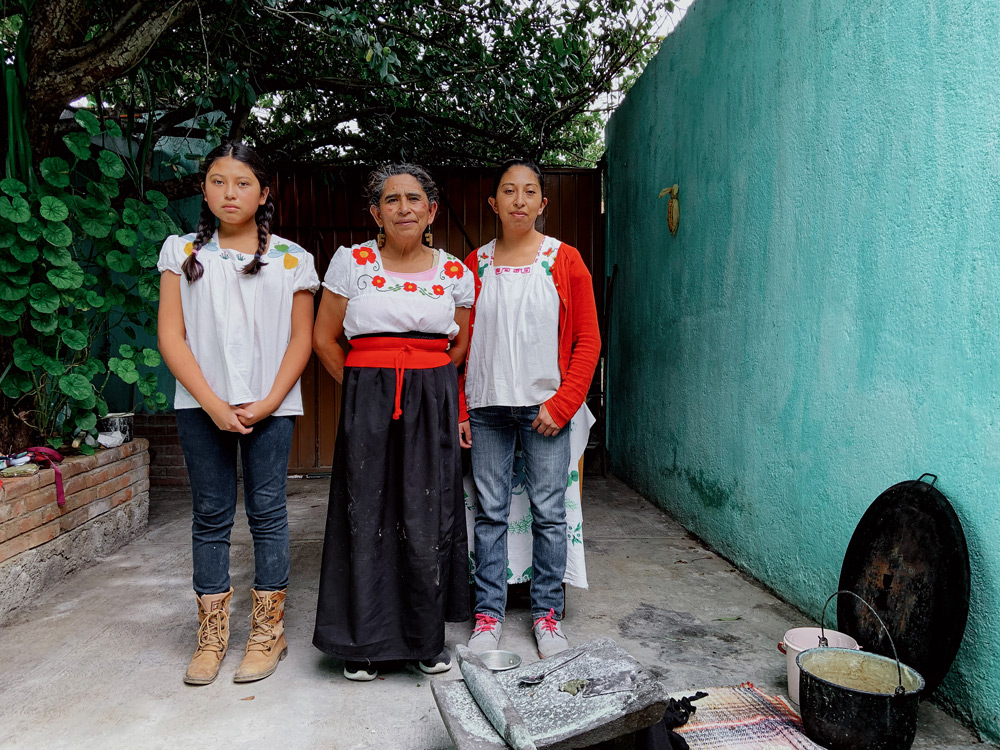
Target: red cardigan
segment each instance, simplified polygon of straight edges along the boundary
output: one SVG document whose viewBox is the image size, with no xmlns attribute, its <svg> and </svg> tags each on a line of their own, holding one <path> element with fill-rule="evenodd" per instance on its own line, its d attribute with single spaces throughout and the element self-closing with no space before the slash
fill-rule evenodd
<svg viewBox="0 0 1000 750">
<path fill-rule="evenodd" d="M 557 392 L 545 403 L 549 414 L 560 428 L 565 426 L 585 401 L 599 359 L 601 346 L 597 312 L 591 275 L 577 249 L 562 242 L 551 271 L 560 302 L 558 341 L 561 382 Z M 465 263 L 473 271 L 476 301 L 481 290 L 476 249 L 466 257 Z M 464 373 L 460 378 L 460 422 L 468 418 L 464 388 Z M 475 305 L 470 316 L 470 341 L 474 330 Z"/>
</svg>

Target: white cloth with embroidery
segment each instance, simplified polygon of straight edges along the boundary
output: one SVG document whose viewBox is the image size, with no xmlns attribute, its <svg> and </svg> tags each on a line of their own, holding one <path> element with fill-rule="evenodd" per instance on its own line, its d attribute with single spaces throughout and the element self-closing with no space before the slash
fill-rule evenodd
<svg viewBox="0 0 1000 750">
<path fill-rule="evenodd" d="M 290 340 L 292 301 L 295 292 L 307 290 L 313 293 L 320 287 L 313 256 L 298 245 L 276 235 L 271 236 L 268 250 L 263 257 L 266 264 L 256 275 L 243 274 L 242 270 L 253 258 L 253 254 L 248 255 L 220 247 L 217 233 L 196 255 L 203 268 L 203 276 L 192 284 L 183 278 L 182 265 L 193 250 L 194 234 L 167 237 L 162 247 L 157 267 L 160 272 L 169 271 L 181 276 L 181 300 L 186 340 L 208 384 L 219 398 L 233 405 L 249 403 L 265 398 L 270 391 Z M 290 416 L 303 414 L 300 384 L 298 380 L 273 415 Z M 177 381 L 174 402 L 175 409 L 200 407 L 197 400 Z"/>
<path fill-rule="evenodd" d="M 349 299 L 343 328 L 348 339 L 361 334 L 416 332 L 447 335 L 452 339 L 460 330 L 454 319 L 456 307 L 472 307 L 475 291 L 471 272 L 460 260 L 441 250 L 437 251 L 436 273 L 428 281 L 394 277 L 392 272 L 386 271 L 375 240 L 350 247 L 341 246 L 335 253 L 323 280 L 324 287 Z"/>
<path fill-rule="evenodd" d="M 551 272 L 560 244 L 559 240 L 545 236 L 542 241 L 531 264 L 523 267 L 498 266 L 494 264 L 495 239 L 477 251 L 478 270 L 482 285 L 476 304 L 475 333 L 471 341 L 465 385 L 468 409 L 492 406 L 530 406 L 542 404 L 555 394 L 561 382 L 558 358 L 559 350 L 558 334 L 560 301 Z"/>
<path fill-rule="evenodd" d="M 584 403 L 567 426 L 571 431 L 571 456 L 567 471 L 567 489 L 565 497 L 568 541 L 566 571 L 564 577 L 566 583 L 581 588 L 588 588 L 583 542 L 581 488 L 579 465 L 587 444 L 591 427 L 597 421 Z M 526 489 L 524 462 L 521 453 L 516 451 L 513 468 L 512 497 L 508 524 L 507 543 L 508 555 L 507 584 L 522 583 L 531 581 L 532 563 L 532 545 L 530 501 Z M 474 527 L 477 503 L 475 484 L 471 472 L 463 478 L 465 497 L 471 569 L 474 549 Z"/>
</svg>

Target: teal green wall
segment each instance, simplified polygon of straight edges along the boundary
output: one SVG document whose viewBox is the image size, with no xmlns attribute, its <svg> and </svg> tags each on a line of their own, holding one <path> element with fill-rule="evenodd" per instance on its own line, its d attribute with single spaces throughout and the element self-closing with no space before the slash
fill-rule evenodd
<svg viewBox="0 0 1000 750">
<path fill-rule="evenodd" d="M 964 524 L 973 570 L 971 612 L 963 648 L 940 693 L 989 737 L 1000 736 L 1000 365 L 1000 3 L 936 0 L 869 3 L 698 0 L 618 109 L 607 128 L 608 259 L 619 267 L 610 339 L 609 438 L 614 471 L 760 580 L 815 617 L 836 586 L 846 545 L 864 510 L 885 488 L 932 471 Z M 680 185 L 680 230 L 671 237 L 660 189 Z"/>
</svg>

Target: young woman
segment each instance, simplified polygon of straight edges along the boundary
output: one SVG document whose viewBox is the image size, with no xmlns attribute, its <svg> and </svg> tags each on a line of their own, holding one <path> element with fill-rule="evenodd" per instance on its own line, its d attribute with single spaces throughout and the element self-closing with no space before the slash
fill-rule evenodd
<svg viewBox="0 0 1000 750">
<path fill-rule="evenodd" d="M 520 438 L 532 515 L 532 577 L 530 585 L 532 621 L 539 655 L 544 658 L 568 647 L 560 622 L 564 606 L 562 583 L 566 565 L 567 535 L 565 515 L 565 489 L 570 456 L 570 431 L 564 428 L 583 404 L 599 358 L 600 340 L 591 276 L 577 250 L 534 229 L 547 203 L 540 169 L 529 160 L 508 160 L 497 172 L 489 203 L 500 219 L 502 236 L 470 254 L 465 262 L 476 274 L 476 301 L 470 328 L 471 340 L 464 385 L 470 420 L 460 425 L 464 442 L 471 441 L 472 468 L 479 502 L 475 525 L 476 623 L 468 646 L 475 651 L 494 649 L 499 645 L 506 604 L 507 532 L 516 437 Z"/>
<path fill-rule="evenodd" d="M 335 451 L 323 556 L 314 645 L 328 655 L 345 660 L 344 677 L 361 682 L 376 679 L 380 661 L 413 660 L 427 673 L 445 672 L 452 665 L 444 641 L 444 621 L 464 621 L 469 615 L 467 543 L 459 441 L 459 395 L 456 365 L 465 360 L 473 285 L 469 271 L 458 259 L 433 247 L 429 229 L 437 210 L 437 188 L 426 171 L 416 165 L 404 164 L 381 168 L 371 175 L 368 188 L 370 211 L 379 226 L 378 240 L 337 250 L 327 271 L 314 334 L 314 349 L 332 376 L 343 385 L 343 399 Z M 338 343 L 343 335 L 350 341 L 350 354 Z"/>
<path fill-rule="evenodd" d="M 285 591 L 289 581 L 289 540 L 285 487 L 295 415 L 303 414 L 299 378 L 311 354 L 313 293 L 320 287 L 312 256 L 300 246 L 269 233 L 274 206 L 269 189 L 270 176 L 260 158 L 242 143 L 225 143 L 204 159 L 203 206 L 196 234 L 169 237 L 162 247 L 158 267 L 161 272 L 158 336 L 160 352 L 177 381 L 175 400 L 178 430 L 191 485 L 193 505 L 193 579 L 199 616 L 198 643 L 183 680 L 190 684 L 208 684 L 215 679 L 228 646 L 230 601 L 233 593 L 229 573 L 230 536 L 237 503 L 237 451 L 241 451 L 245 508 L 254 545 L 255 573 L 251 633 L 234 681 L 247 682 L 270 676 L 287 652 L 283 622 Z"/>
</svg>

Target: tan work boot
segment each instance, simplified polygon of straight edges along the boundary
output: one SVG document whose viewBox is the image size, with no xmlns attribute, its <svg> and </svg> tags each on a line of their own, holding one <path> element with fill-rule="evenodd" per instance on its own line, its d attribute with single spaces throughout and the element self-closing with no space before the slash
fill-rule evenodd
<svg viewBox="0 0 1000 750">
<path fill-rule="evenodd" d="M 197 597 L 199 623 L 197 649 L 188 666 L 184 679 L 185 683 L 197 685 L 209 684 L 215 680 L 228 647 L 229 631 L 230 601 L 234 591 L 231 587 L 227 592 L 216 594 L 208 594 Z"/>
<path fill-rule="evenodd" d="M 247 643 L 245 655 L 234 677 L 234 683 L 249 682 L 262 679 L 272 674 L 276 669 L 278 662 L 286 656 L 287 648 L 283 623 L 285 591 L 258 591 L 252 589 L 253 605 L 251 632 Z"/>
</svg>

